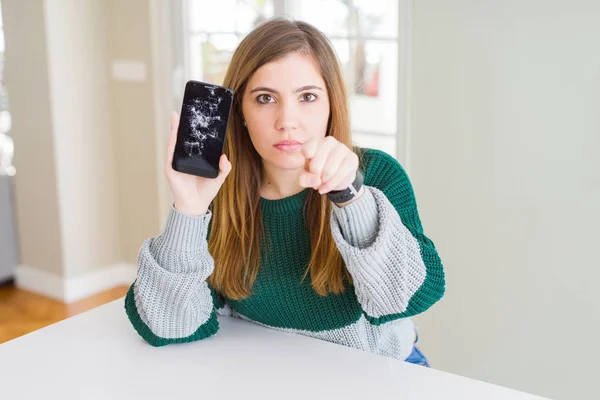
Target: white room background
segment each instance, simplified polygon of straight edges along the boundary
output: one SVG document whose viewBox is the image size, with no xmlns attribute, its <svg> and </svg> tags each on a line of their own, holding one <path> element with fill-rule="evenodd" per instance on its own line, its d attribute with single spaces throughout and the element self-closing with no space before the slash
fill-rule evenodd
<svg viewBox="0 0 600 400">
<path fill-rule="evenodd" d="M 394 0 L 312 0 L 298 1 L 276 0 L 226 0 L 215 2 L 208 0 L 183 0 L 172 4 L 175 12 L 181 15 L 176 46 L 180 48 L 180 54 L 175 54 L 177 75 L 174 82 L 177 87 L 182 87 L 186 79 L 195 79 L 218 84 L 222 83 L 223 78 L 233 52 L 242 38 L 262 20 L 275 16 L 286 16 L 310 22 L 326 33 L 331 40 L 343 66 L 348 88 L 354 140 L 357 145 L 379 148 L 403 160 L 406 150 L 406 116 L 405 112 L 406 80 L 406 57 L 400 55 L 406 53 L 407 35 L 407 23 L 399 23 L 408 17 L 407 3 Z M 174 92 L 174 104 L 180 103 L 181 89 Z"/>
<path fill-rule="evenodd" d="M 600 355 L 600 313 L 597 284 L 600 280 L 599 238 L 600 209 L 600 51 L 600 3 L 592 0 L 563 1 L 555 0 L 454 0 L 307 1 L 262 0 L 180 0 L 172 2 L 171 109 L 177 109 L 187 78 L 220 83 L 235 46 L 257 21 L 275 15 L 286 15 L 310 21 L 329 35 L 345 68 L 355 140 L 360 145 L 382 149 L 396 157 L 411 174 L 425 230 L 438 247 L 447 272 L 447 294 L 442 301 L 416 320 L 420 331 L 420 343 L 435 368 L 558 399 L 600 399 L 596 380 Z M 364 75 L 361 89 L 356 86 L 358 70 Z M 356 67 L 357 60 L 367 60 L 364 70 Z"/>
</svg>

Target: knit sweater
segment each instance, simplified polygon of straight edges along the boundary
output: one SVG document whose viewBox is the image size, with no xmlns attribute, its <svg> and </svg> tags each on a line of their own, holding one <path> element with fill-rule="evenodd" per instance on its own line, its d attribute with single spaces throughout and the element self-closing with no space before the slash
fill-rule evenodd
<svg viewBox="0 0 600 400">
<path fill-rule="evenodd" d="M 208 251 L 207 238 L 211 215 L 187 216 L 171 208 L 164 231 L 158 236 L 145 240 L 139 252 L 137 278 L 126 295 L 125 308 L 130 321 L 141 337 L 154 346 L 193 341 L 209 337 L 219 331 L 218 315 L 238 317 L 270 328 L 303 335 L 403 360 L 412 352 L 416 330 L 410 317 L 426 310 L 443 296 L 445 288 L 443 267 L 433 242 L 424 235 L 410 181 L 402 166 L 392 157 L 381 151 L 362 148 L 361 169 L 364 173 L 365 190 L 362 196 L 344 207 L 333 206 L 330 225 L 334 240 L 353 281 L 343 293 L 320 296 L 311 286 L 310 274 L 302 280 L 311 256 L 310 234 L 304 220 L 303 207 L 310 189 L 280 200 L 259 199 L 265 230 L 270 244 L 268 256 L 263 257 L 251 295 L 243 300 L 231 300 L 218 295 L 206 282 L 214 268 L 214 260 Z"/>
</svg>

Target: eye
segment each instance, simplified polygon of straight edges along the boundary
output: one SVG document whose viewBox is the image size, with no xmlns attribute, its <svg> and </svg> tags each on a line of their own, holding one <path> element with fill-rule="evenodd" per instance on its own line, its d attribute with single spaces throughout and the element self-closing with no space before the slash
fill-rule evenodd
<svg viewBox="0 0 600 400">
<path fill-rule="evenodd" d="M 267 94 L 262 94 L 256 97 L 257 101 L 261 104 L 265 104 L 269 103 L 274 102 L 274 100 L 272 96 Z"/>
<path fill-rule="evenodd" d="M 301 101 L 306 102 L 312 102 L 316 100 L 317 98 L 317 96 L 315 94 L 311 93 L 306 93 L 301 96 Z"/>
</svg>

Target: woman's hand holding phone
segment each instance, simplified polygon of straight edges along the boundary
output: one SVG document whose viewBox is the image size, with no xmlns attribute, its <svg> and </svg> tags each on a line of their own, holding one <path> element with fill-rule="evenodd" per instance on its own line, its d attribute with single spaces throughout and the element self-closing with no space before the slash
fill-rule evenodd
<svg viewBox="0 0 600 400">
<path fill-rule="evenodd" d="M 179 172 L 173 169 L 172 164 L 176 141 L 179 122 L 179 116 L 174 111 L 171 117 L 171 130 L 168 141 L 165 169 L 165 174 L 173 196 L 175 209 L 184 214 L 189 215 L 203 215 L 207 213 L 210 204 L 216 196 L 221 187 L 232 168 L 232 166 L 225 154 L 222 154 L 219 161 L 219 175 L 214 179 L 201 177 Z"/>
</svg>

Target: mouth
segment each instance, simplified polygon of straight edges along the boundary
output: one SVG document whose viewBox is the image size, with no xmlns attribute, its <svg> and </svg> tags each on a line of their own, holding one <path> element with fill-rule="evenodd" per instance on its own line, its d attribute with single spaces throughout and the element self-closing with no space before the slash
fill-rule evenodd
<svg viewBox="0 0 600 400">
<path fill-rule="evenodd" d="M 302 147 L 302 143 L 297 141 L 290 140 L 286 140 L 278 143 L 274 145 L 275 148 L 281 151 L 288 152 L 296 151 L 300 149 Z"/>
</svg>

